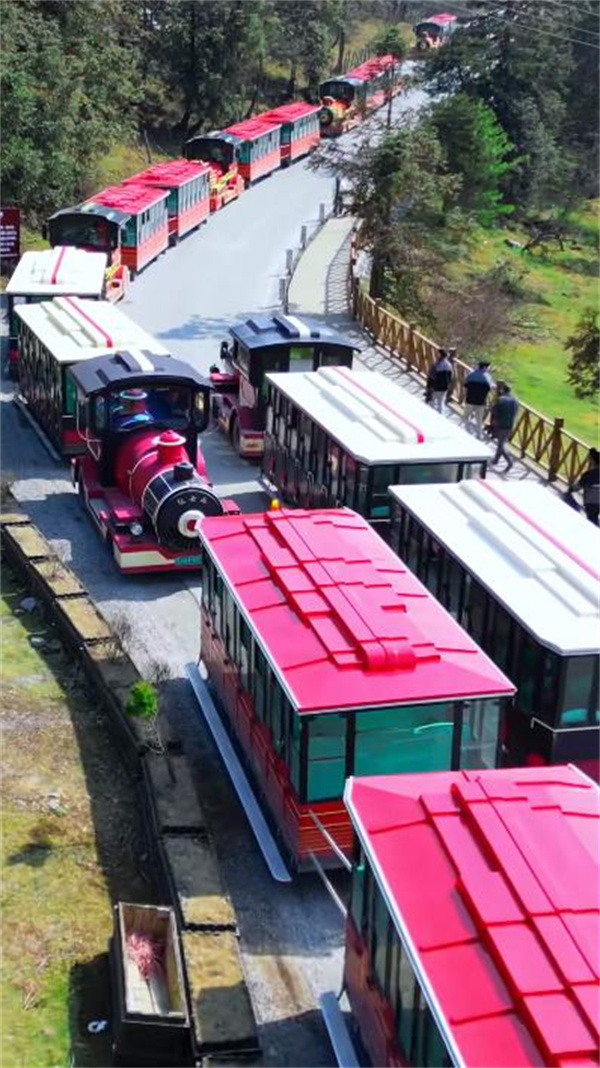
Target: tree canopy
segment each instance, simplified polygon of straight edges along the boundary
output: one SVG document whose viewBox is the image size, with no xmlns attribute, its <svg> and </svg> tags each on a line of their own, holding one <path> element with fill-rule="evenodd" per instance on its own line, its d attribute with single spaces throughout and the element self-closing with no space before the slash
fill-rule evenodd
<svg viewBox="0 0 600 1068">
<path fill-rule="evenodd" d="M 566 347 L 571 353 L 568 372 L 568 382 L 573 386 L 576 396 L 582 399 L 592 399 L 598 396 L 600 389 L 600 340 L 598 311 L 590 307 L 579 322 L 576 334 L 567 341 Z"/>
</svg>

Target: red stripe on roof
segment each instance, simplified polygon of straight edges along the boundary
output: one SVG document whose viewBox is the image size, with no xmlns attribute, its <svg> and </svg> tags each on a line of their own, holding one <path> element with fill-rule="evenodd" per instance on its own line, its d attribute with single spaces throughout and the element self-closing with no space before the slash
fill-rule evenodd
<svg viewBox="0 0 600 1068">
<path fill-rule="evenodd" d="M 63 246 L 60 250 L 60 252 L 51 276 L 51 284 L 56 284 L 60 267 L 67 251 L 67 247 Z"/>
<path fill-rule="evenodd" d="M 100 333 L 105 340 L 107 347 L 113 347 L 113 341 L 111 336 L 85 311 L 76 303 L 74 298 L 70 297 L 66 297 L 64 298 L 77 314 L 91 325 Z"/>
<path fill-rule="evenodd" d="M 481 480 L 480 485 L 493 495 L 503 502 L 508 508 L 522 519 L 538 533 L 544 537 L 552 544 L 583 569 L 595 579 L 600 581 L 600 574 L 592 567 L 585 562 L 570 549 L 533 520 L 528 514 L 524 512 L 498 490 L 492 487 L 489 482 L 485 480 Z"/>
<path fill-rule="evenodd" d="M 355 388 L 367 395 L 402 422 L 409 426 L 416 434 L 418 443 L 425 443 L 425 437 L 420 428 L 406 417 L 401 414 L 395 409 L 365 387 L 349 374 L 346 368 L 340 367 L 336 369 L 338 373 L 347 378 L 352 383 Z"/>
</svg>

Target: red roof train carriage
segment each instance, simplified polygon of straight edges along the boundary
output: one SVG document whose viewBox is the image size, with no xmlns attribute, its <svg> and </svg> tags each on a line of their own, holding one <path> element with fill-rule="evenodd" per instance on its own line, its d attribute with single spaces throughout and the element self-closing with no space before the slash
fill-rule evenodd
<svg viewBox="0 0 600 1068">
<path fill-rule="evenodd" d="M 224 713 L 265 798 L 268 811 L 297 867 L 309 865 L 312 852 L 327 863 L 337 859 L 313 819 L 315 815 L 342 851 L 350 848 L 350 825 L 341 800 L 347 775 L 496 766 L 504 702 L 515 688 L 431 596 L 361 517 L 345 509 L 326 511 L 272 511 L 265 514 L 206 519 L 199 530 L 204 553 L 201 648 L 203 660 Z"/>
<path fill-rule="evenodd" d="M 210 169 L 207 165 L 180 159 L 175 159 L 154 165 L 127 180 L 126 184 L 146 185 L 160 189 L 168 190 L 167 206 L 169 239 L 171 244 L 175 244 L 180 239 L 208 218 L 210 211 L 210 190 L 209 185 Z"/>
<path fill-rule="evenodd" d="M 349 779 L 344 798 L 357 839 L 346 934 L 344 984 L 362 1042 L 374 1066 L 457 1066 L 475 1068 L 592 1066 L 599 1064 L 600 952 L 600 808 L 598 787 L 575 767 L 486 770 Z"/>
</svg>

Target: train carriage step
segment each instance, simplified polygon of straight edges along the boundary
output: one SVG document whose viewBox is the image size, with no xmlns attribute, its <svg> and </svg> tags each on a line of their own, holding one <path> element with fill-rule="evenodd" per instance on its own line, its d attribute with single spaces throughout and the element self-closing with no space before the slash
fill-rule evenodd
<svg viewBox="0 0 600 1068">
<path fill-rule="evenodd" d="M 337 998 L 333 992 L 328 992 L 320 996 L 319 1001 L 322 1015 L 339 1068 L 360 1068 L 360 1064 L 342 1012 Z"/>
<path fill-rule="evenodd" d="M 191 684 L 200 709 L 213 737 L 262 853 L 272 876 L 278 882 L 287 883 L 292 881 L 290 875 L 280 851 L 264 817 L 250 784 L 223 726 L 211 696 L 196 664 L 187 664 L 186 673 Z"/>
</svg>

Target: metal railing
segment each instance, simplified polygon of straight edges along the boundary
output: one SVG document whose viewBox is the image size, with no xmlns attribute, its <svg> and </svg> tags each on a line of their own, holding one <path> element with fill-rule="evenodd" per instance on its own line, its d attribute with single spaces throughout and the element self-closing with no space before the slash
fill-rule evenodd
<svg viewBox="0 0 600 1068">
<path fill-rule="evenodd" d="M 511 438 L 511 445 L 521 456 L 533 462 L 546 474 L 548 481 L 561 481 L 572 487 L 587 468 L 589 445 L 564 429 L 564 419 L 560 417 L 551 418 L 520 402 L 519 416 Z M 379 345 L 386 349 L 390 357 L 399 361 L 403 368 L 418 375 L 426 380 L 429 370 L 437 358 L 440 346 L 417 330 L 415 326 L 386 310 L 379 301 L 372 298 L 365 292 L 355 271 L 358 254 L 358 240 L 355 232 L 352 242 L 350 260 L 350 277 L 352 314 Z M 454 362 L 455 376 L 453 396 L 460 407 L 464 405 L 466 375 L 474 368 L 457 358 Z"/>
</svg>

